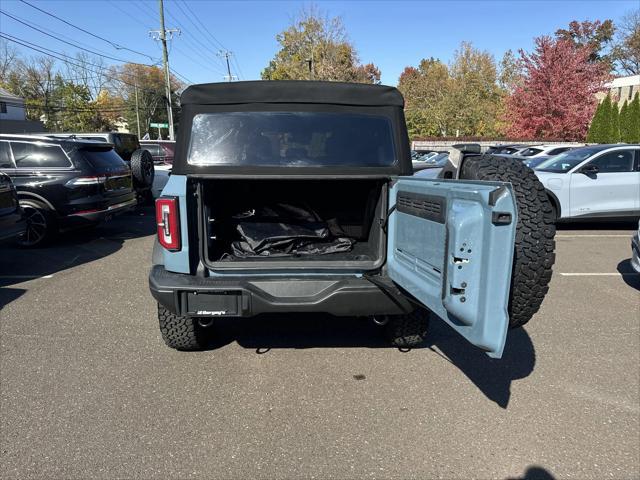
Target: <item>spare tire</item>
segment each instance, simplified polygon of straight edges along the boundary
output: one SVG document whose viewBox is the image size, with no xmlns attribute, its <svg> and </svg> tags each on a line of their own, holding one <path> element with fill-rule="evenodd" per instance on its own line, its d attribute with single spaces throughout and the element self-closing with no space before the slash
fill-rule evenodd
<svg viewBox="0 0 640 480">
<path fill-rule="evenodd" d="M 133 152 L 131 156 L 130 165 L 134 181 L 134 186 L 141 188 L 149 188 L 152 186 L 155 174 L 153 158 L 150 152 L 142 149 L 138 149 Z"/>
<path fill-rule="evenodd" d="M 542 185 L 533 171 L 519 160 L 489 155 L 468 158 L 463 164 L 460 174 L 460 179 L 510 182 L 514 190 L 518 212 L 517 217 L 516 236 L 509 305 L 510 328 L 519 327 L 527 323 L 539 309 L 548 290 L 552 274 L 552 267 L 555 261 L 555 220 L 552 206 Z"/>
</svg>

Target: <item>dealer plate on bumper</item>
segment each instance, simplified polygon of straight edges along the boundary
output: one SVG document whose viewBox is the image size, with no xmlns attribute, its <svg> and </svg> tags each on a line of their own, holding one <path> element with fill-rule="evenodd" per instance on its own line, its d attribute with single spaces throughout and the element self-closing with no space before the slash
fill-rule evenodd
<svg viewBox="0 0 640 480">
<path fill-rule="evenodd" d="M 187 316 L 237 316 L 241 310 L 242 293 L 238 292 L 222 292 L 208 293 L 188 292 L 184 303 Z"/>
</svg>

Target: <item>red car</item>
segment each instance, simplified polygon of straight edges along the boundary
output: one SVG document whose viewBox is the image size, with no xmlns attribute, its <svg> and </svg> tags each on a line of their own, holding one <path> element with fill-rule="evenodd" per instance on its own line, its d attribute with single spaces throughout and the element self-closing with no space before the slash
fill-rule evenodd
<svg viewBox="0 0 640 480">
<path fill-rule="evenodd" d="M 155 164 L 171 164 L 173 163 L 175 148 L 175 141 L 155 140 L 144 140 L 140 142 L 141 148 L 147 150 L 151 153 Z"/>
</svg>

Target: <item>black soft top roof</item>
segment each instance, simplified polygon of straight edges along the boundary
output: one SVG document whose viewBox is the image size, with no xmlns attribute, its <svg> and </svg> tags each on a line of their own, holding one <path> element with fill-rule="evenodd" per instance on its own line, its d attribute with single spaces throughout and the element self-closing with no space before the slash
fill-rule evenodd
<svg viewBox="0 0 640 480">
<path fill-rule="evenodd" d="M 290 80 L 292 81 L 251 81 L 199 84 L 190 86 L 181 94 L 181 105 L 211 105 L 261 103 L 304 103 L 373 106 L 385 106 L 404 107 L 404 99 L 396 88 L 388 86 L 338 82 L 306 81 Z"/>
</svg>

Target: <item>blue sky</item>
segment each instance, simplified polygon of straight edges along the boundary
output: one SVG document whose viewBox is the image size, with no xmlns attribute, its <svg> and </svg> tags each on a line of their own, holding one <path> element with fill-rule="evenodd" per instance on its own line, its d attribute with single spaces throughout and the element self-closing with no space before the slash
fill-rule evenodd
<svg viewBox="0 0 640 480">
<path fill-rule="evenodd" d="M 414 1 L 410 2 L 364 1 L 341 2 L 335 1 L 318 1 L 313 3 L 328 15 L 342 17 L 350 37 L 358 51 L 362 62 L 373 62 L 382 70 L 382 83 L 395 85 L 405 65 L 416 65 L 421 58 L 434 56 L 448 62 L 462 40 L 471 41 L 475 47 L 490 51 L 498 60 L 507 49 L 531 49 L 533 38 L 566 26 L 571 20 L 618 19 L 626 12 L 638 7 L 639 1 L 512 1 Z M 225 69 L 222 59 L 215 54 L 223 46 L 234 53 L 231 72 L 243 79 L 258 79 L 260 72 L 277 51 L 276 34 L 286 28 L 295 14 L 309 2 L 281 1 L 232 1 L 184 0 L 165 0 L 166 27 L 179 27 L 183 32 L 171 42 L 170 62 L 172 68 L 194 83 L 221 81 Z M 27 0 L 31 3 L 91 32 L 157 59 L 161 58 L 160 45 L 149 37 L 148 29 L 158 28 L 158 9 L 156 0 Z M 104 42 L 72 28 L 16 0 L 1 0 L 0 8 L 16 17 L 41 26 L 48 32 L 118 58 L 145 63 L 149 62 L 148 58 L 115 48 Z M 66 54 L 74 55 L 77 50 L 4 16 L 0 16 L 0 31 Z M 32 53 L 22 46 L 23 53 Z M 202 24 L 193 19 L 195 14 Z"/>
</svg>

